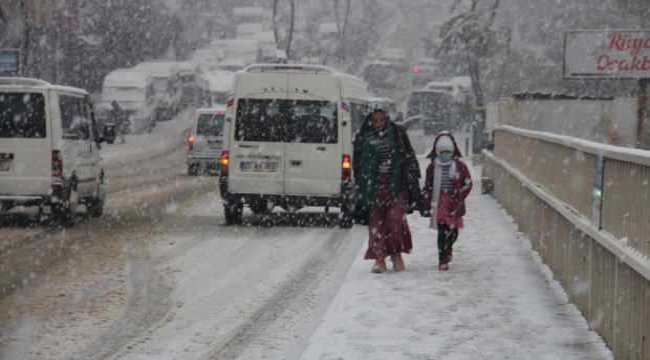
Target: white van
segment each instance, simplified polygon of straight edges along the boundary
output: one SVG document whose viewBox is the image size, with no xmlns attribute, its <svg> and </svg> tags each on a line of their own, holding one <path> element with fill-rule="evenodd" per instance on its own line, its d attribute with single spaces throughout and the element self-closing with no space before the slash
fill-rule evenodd
<svg viewBox="0 0 650 360">
<path fill-rule="evenodd" d="M 180 101 L 179 97 L 180 93 L 174 85 L 177 63 L 169 61 L 154 61 L 150 62 L 144 62 L 139 64 L 132 69 L 143 74 L 147 77 L 151 92 L 154 117 L 155 121 L 163 121 L 172 120 L 177 113 L 178 105 Z"/>
<path fill-rule="evenodd" d="M 0 202 L 3 212 L 17 206 L 39 206 L 41 210 L 48 206 L 56 218 L 67 221 L 71 219 L 78 205 L 85 204 L 91 216 L 101 216 L 106 198 L 104 173 L 100 162 L 99 145 L 101 140 L 95 127 L 95 118 L 88 93 L 81 89 L 52 85 L 41 80 L 22 78 L 0 78 Z"/>
<path fill-rule="evenodd" d="M 235 75 L 234 100 L 228 106 L 224 131 L 224 148 L 221 158 L 220 190 L 225 203 L 226 223 L 233 224 L 240 222 L 244 204 L 248 205 L 255 214 L 264 214 L 278 205 L 288 211 L 295 211 L 305 206 L 340 207 L 340 224 L 345 227 L 352 226 L 353 197 L 352 160 L 354 131 L 362 125 L 367 109 L 368 85 L 360 79 L 323 66 L 263 64 L 251 66 Z"/>
<path fill-rule="evenodd" d="M 133 129 L 138 130 L 149 128 L 153 116 L 152 95 L 152 89 L 147 77 L 143 73 L 130 69 L 120 69 L 110 73 L 105 77 L 102 90 L 101 103 L 101 107 L 110 111 L 112 102 L 116 101 L 127 114 Z"/>
<path fill-rule="evenodd" d="M 200 100 L 196 103 L 206 107 L 212 107 L 220 105 L 226 105 L 227 101 L 232 98 L 232 93 L 234 77 L 234 73 L 229 71 L 213 71 L 197 75 L 197 83 L 199 90 L 199 94 Z"/>
<path fill-rule="evenodd" d="M 219 170 L 219 160 L 222 150 L 223 134 L 223 130 L 225 118 L 225 105 L 224 107 L 208 108 L 199 109 L 195 111 L 194 120 L 194 124 L 188 139 L 188 150 L 187 155 L 188 175 L 193 176 L 200 174 Z"/>
</svg>

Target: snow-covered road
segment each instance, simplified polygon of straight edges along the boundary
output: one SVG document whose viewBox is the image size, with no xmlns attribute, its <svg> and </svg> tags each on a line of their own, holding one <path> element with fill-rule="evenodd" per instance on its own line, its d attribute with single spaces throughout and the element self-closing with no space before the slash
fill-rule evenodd
<svg viewBox="0 0 650 360">
<path fill-rule="evenodd" d="M 173 215 L 157 230 L 151 245 L 151 256 L 173 283 L 171 311 L 156 327 L 119 351 L 115 359 L 256 359 L 275 354 L 276 358 L 298 358 L 308 336 L 314 329 L 332 298 L 363 240 L 364 231 L 360 228 L 350 231 L 340 230 L 329 225 L 335 222 L 319 214 L 301 213 L 291 227 L 279 227 L 268 229 L 254 227 L 236 228 L 221 226 L 222 218 L 221 202 L 215 193 Z M 300 227 L 295 225 L 304 221 L 315 223 L 315 227 Z"/>
<path fill-rule="evenodd" d="M 126 173 L 116 177 L 106 222 L 85 222 L 68 231 L 43 237 L 56 253 L 60 243 L 70 248 L 60 262 L 51 266 L 46 275 L 30 279 L 29 286 L 0 300 L 0 359 L 207 359 L 347 359 L 611 359 L 601 340 L 587 329 L 587 324 L 540 268 L 525 239 L 520 238 L 513 223 L 492 199 L 474 192 L 470 200 L 467 228 L 461 235 L 451 272 L 443 274 L 436 272 L 435 234 L 417 214 L 410 217 L 415 243 L 414 253 L 407 257 L 407 272 L 370 275 L 371 264 L 361 259 L 367 237 L 366 227 L 338 230 L 334 216 L 307 211 L 296 216 L 278 214 L 275 228 L 259 227 L 259 219 L 246 215 L 247 227 L 224 227 L 221 203 L 214 178 L 194 179 L 181 176 L 182 149 L 161 158 L 143 162 L 137 176 Z M 419 153 L 425 153 L 432 140 L 413 132 L 411 139 Z M 37 257 L 24 257 L 26 271 L 40 262 Z"/>
</svg>

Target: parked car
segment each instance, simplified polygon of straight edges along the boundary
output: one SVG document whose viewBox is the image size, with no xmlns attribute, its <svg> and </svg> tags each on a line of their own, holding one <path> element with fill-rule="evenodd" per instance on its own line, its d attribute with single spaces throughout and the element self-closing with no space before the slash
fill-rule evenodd
<svg viewBox="0 0 650 360">
<path fill-rule="evenodd" d="M 268 214 L 276 205 L 288 211 L 295 211 L 305 206 L 340 207 L 339 221 L 342 227 L 352 226 L 353 175 L 351 170 L 353 147 L 353 127 L 359 126 L 367 109 L 368 85 L 362 80 L 323 66 L 263 64 L 251 66 L 235 75 L 234 98 L 227 110 L 224 132 L 224 146 L 221 157 L 220 190 L 225 203 L 226 223 L 235 225 L 241 221 L 243 207 L 247 204 L 255 214 Z"/>
<path fill-rule="evenodd" d="M 102 141 L 96 126 L 89 94 L 81 89 L 53 85 L 37 79 L 19 78 L 0 78 L 0 202 L 3 212 L 17 206 L 37 206 L 41 209 L 49 208 L 54 217 L 63 222 L 70 222 L 79 204 L 85 204 L 90 215 L 96 217 L 102 216 L 106 196 L 104 171 L 101 166 L 100 145 Z"/>
<path fill-rule="evenodd" d="M 202 173 L 215 172 L 219 171 L 219 160 L 222 149 L 223 135 L 223 130 L 225 118 L 225 107 L 220 107 L 216 108 L 210 108 L 198 109 L 195 113 L 194 120 L 194 124 L 188 139 L 188 150 L 187 155 L 188 175 L 195 176 Z"/>
</svg>

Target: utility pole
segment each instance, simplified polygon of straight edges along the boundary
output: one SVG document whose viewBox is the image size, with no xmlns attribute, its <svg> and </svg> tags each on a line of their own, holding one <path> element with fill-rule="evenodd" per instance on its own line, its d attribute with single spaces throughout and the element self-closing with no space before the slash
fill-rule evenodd
<svg viewBox="0 0 650 360">
<path fill-rule="evenodd" d="M 30 54 L 31 32 L 31 27 L 32 27 L 30 14 L 28 6 L 27 0 L 20 0 L 18 4 L 21 18 L 22 17 L 24 29 L 23 30 L 23 37 L 21 46 L 22 56 L 21 65 L 22 63 L 22 70 L 21 72 L 23 76 L 27 76 L 30 72 L 30 67 L 29 58 Z"/>
<path fill-rule="evenodd" d="M 637 140 L 637 148 L 644 149 L 650 149 L 650 135 L 648 132 L 648 118 L 650 114 L 648 110 L 648 88 L 650 85 L 650 78 L 646 78 L 638 80 L 638 105 Z"/>
</svg>

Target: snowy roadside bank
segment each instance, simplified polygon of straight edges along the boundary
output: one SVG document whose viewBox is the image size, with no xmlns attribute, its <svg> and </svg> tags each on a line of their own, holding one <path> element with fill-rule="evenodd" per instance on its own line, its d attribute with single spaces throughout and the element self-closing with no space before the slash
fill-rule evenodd
<svg viewBox="0 0 650 360">
<path fill-rule="evenodd" d="M 414 240 L 414 253 L 406 257 L 407 271 L 403 273 L 370 274 L 371 263 L 362 260 L 363 248 L 349 271 L 344 283 L 303 355 L 304 360 L 346 359 L 505 359 L 613 359 L 612 355 L 599 337 L 588 329 L 586 322 L 574 305 L 569 304 L 557 286 L 542 272 L 527 240 L 517 233 L 516 226 L 492 198 L 474 192 L 469 199 L 465 230 L 461 232 L 450 273 L 440 273 L 436 270 L 437 260 L 435 232 L 428 228 L 428 220 L 413 215 L 410 219 Z"/>
</svg>

